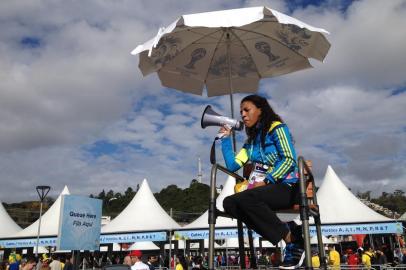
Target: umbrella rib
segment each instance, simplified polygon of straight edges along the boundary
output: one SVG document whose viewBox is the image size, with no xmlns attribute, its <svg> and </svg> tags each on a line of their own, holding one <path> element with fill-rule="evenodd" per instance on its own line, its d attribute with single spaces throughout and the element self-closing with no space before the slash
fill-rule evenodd
<svg viewBox="0 0 406 270">
<path fill-rule="evenodd" d="M 205 78 L 204 81 L 205 85 L 206 85 L 208 74 L 210 67 L 211 66 L 214 59 L 214 57 L 217 51 L 219 45 L 225 34 L 225 31 L 224 31 L 220 38 L 219 38 L 215 47 L 211 58 L 208 67 L 206 74 L 204 77 Z"/>
<path fill-rule="evenodd" d="M 256 72 L 261 80 L 262 76 L 261 75 L 258 71 L 258 68 L 255 62 L 254 63 L 254 59 L 251 54 L 247 47 L 244 43 L 238 36 L 238 35 L 235 34 L 232 28 L 230 28 L 230 32 L 237 38 L 246 50 L 253 61 L 252 61 L 254 64 L 256 68 L 255 67 Z"/>
<path fill-rule="evenodd" d="M 200 37 L 189 44 L 195 44 L 200 40 L 209 36 L 218 32 L 222 30 L 217 28 L 212 28 L 215 30 L 211 32 L 206 34 L 202 34 L 195 30 L 202 29 L 206 29 L 209 27 L 199 27 L 197 28 L 189 28 L 182 30 L 170 33 L 167 34 L 176 34 L 186 32 L 191 32 L 201 36 L 202 37 Z"/>
<path fill-rule="evenodd" d="M 198 41 L 218 32 L 222 30 L 220 29 L 215 28 L 215 31 L 211 32 L 207 34 L 202 35 L 202 34 L 196 31 L 193 30 L 195 29 L 188 29 L 189 32 L 192 32 L 196 34 L 201 35 L 201 37 L 200 38 L 195 40 L 188 45 L 193 44 L 197 44 Z M 203 28 L 205 27 L 200 27 Z"/>
</svg>

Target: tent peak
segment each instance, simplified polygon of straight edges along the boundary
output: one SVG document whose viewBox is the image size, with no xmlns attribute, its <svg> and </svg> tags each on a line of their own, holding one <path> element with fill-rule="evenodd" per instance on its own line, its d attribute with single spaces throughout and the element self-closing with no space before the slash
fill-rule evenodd
<svg viewBox="0 0 406 270">
<path fill-rule="evenodd" d="M 70 194 L 70 192 L 67 186 L 68 185 L 65 185 L 61 193 L 61 195 L 65 195 Z"/>
</svg>

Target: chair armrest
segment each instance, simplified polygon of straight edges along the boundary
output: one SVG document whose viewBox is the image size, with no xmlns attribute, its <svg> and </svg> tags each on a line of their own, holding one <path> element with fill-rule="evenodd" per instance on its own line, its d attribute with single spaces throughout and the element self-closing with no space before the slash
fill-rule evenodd
<svg viewBox="0 0 406 270">
<path fill-rule="evenodd" d="M 223 166 L 218 164 L 214 164 L 213 167 L 216 166 L 216 169 L 220 170 L 228 175 L 229 175 L 235 178 L 237 182 L 245 181 L 243 180 L 245 179 L 241 176 L 235 173 L 230 171 L 226 168 Z"/>
</svg>

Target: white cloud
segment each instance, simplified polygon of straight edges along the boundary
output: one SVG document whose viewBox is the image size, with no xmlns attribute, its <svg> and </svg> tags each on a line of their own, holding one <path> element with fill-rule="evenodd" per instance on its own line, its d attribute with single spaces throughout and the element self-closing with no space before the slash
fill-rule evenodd
<svg viewBox="0 0 406 270">
<path fill-rule="evenodd" d="M 138 58 L 129 54 L 132 49 L 155 35 L 159 27 L 169 24 L 182 14 L 238 7 L 238 3 L 223 1 L 144 1 L 53 1 L 35 0 L 22 4 L 18 1 L 1 1 L 0 6 L 0 17 L 2 24 L 0 35 L 0 162 L 2 185 L 0 201 L 10 202 L 36 198 L 35 185 L 44 184 L 51 185 L 54 197 L 67 185 L 73 194 L 97 194 L 103 189 L 123 192 L 128 186 L 134 187 L 146 177 L 155 192 L 170 183 L 185 187 L 197 174 L 197 158 L 202 157 L 204 178 L 207 184 L 210 171 L 209 154 L 212 139 L 217 131 L 216 127 L 200 129 L 200 118 L 205 106 L 210 103 L 219 113 L 230 115 L 230 101 L 228 96 L 213 98 L 187 95 L 181 92 L 162 88 L 156 74 L 143 78 L 138 68 Z M 344 15 L 331 2 L 318 7 L 312 6 L 295 10 L 292 15 L 310 24 L 327 29 L 332 33 L 327 38 L 333 44 L 324 63 L 314 63 L 315 68 L 277 78 L 262 80 L 260 92 L 272 97 L 271 103 L 288 123 L 296 141 L 297 151 L 314 160 L 316 175 L 322 178 L 327 165 L 331 164 L 345 183 L 354 189 L 360 188 L 367 183 L 369 188 L 377 192 L 405 189 L 405 135 L 406 93 L 391 96 L 391 91 L 405 86 L 406 62 L 406 32 L 401 30 L 406 21 L 406 2 L 401 0 L 387 1 L 354 1 Z M 284 1 L 248 1 L 240 5 L 248 6 L 268 4 L 272 8 L 284 12 L 289 11 Z M 93 144 L 99 141 L 113 144 L 116 149 L 95 155 L 87 150 L 98 148 Z M 234 113 L 238 117 L 240 99 L 245 95 L 234 95 Z M 21 40 L 28 37 L 39 43 L 32 48 L 21 44 Z M 240 146 L 244 134 L 238 133 Z"/>
</svg>

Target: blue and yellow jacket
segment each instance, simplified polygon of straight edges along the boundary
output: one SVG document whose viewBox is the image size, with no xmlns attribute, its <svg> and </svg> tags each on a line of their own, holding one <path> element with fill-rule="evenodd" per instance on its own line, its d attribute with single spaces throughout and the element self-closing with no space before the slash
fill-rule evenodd
<svg viewBox="0 0 406 270">
<path fill-rule="evenodd" d="M 268 133 L 265 135 L 265 142 L 262 146 L 260 134 L 258 134 L 253 143 L 245 143 L 239 153 L 235 155 L 232 148 L 231 137 L 222 138 L 222 151 L 225 161 L 227 169 L 234 172 L 244 166 L 248 161 L 261 163 L 269 166 L 266 176 L 265 182 L 270 184 L 281 183 L 296 183 L 298 180 L 298 170 L 296 160 L 296 153 L 294 148 L 289 130 L 286 124 L 276 121 L 272 123 Z"/>
</svg>

